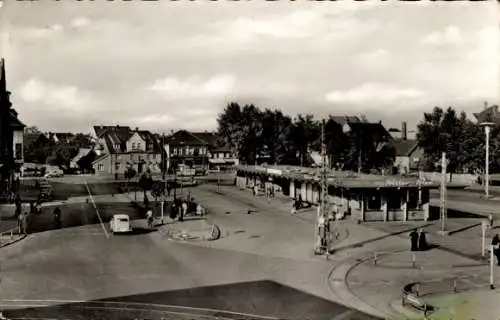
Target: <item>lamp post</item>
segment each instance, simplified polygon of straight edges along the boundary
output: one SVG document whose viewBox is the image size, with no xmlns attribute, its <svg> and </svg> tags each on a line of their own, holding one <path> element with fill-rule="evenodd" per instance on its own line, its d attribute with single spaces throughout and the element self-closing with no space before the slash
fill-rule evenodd
<svg viewBox="0 0 500 320">
<path fill-rule="evenodd" d="M 485 160 L 485 177 L 484 181 L 485 185 L 485 197 L 489 199 L 489 139 L 491 128 L 494 124 L 495 123 L 489 122 L 481 122 L 483 123 L 479 124 L 485 128 L 486 142 L 485 153 L 486 151 Z"/>
</svg>

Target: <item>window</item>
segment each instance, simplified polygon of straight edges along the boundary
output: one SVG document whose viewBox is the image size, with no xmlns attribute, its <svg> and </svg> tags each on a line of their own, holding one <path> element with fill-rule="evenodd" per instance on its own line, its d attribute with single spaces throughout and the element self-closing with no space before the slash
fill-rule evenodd
<svg viewBox="0 0 500 320">
<path fill-rule="evenodd" d="M 99 165 L 98 163 L 98 171 L 104 171 L 104 166 L 101 162 Z"/>
<path fill-rule="evenodd" d="M 115 163 L 115 170 L 118 171 L 120 170 L 120 163 Z"/>
<path fill-rule="evenodd" d="M 137 149 L 141 149 L 141 144 L 139 143 L 137 143 Z"/>
<path fill-rule="evenodd" d="M 15 146 L 15 159 L 18 160 L 22 159 L 23 158 L 22 149 L 22 144 L 20 143 L 16 143 Z"/>
<path fill-rule="evenodd" d="M 194 151 L 194 156 L 199 156 L 200 154 L 200 149 L 199 148 L 195 148 Z"/>
<path fill-rule="evenodd" d="M 136 148 L 136 147 L 135 143 L 132 143 L 132 150 L 135 150 Z"/>
</svg>

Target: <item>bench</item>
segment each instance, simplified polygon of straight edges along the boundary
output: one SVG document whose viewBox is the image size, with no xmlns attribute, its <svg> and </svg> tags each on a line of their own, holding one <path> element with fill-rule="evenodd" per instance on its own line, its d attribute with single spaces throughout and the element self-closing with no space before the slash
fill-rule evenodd
<svg viewBox="0 0 500 320">
<path fill-rule="evenodd" d="M 403 307 L 408 307 L 408 306 L 413 308 L 424 313 L 424 316 L 427 316 L 427 313 L 434 310 L 434 308 L 428 305 L 418 298 L 418 293 L 413 291 L 413 288 L 419 283 L 410 283 L 412 284 L 408 284 L 403 288 L 402 299 L 402 303 Z"/>
</svg>

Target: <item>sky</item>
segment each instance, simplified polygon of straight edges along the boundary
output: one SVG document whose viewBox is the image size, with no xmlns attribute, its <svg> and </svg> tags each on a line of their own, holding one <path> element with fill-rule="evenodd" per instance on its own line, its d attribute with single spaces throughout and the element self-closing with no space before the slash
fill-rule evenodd
<svg viewBox="0 0 500 320">
<path fill-rule="evenodd" d="M 452 107 L 471 113 L 482 109 L 485 101 L 497 105 L 499 90 L 499 5 L 496 1 L 451 3 L 431 2 L 410 3 L 369 1 L 362 3 L 350 1 L 325 2 L 307 1 L 157 1 L 57 1 L 53 0 L 23 1 L 4 0 L 0 13 L 0 55 L 6 59 L 7 83 L 14 107 L 28 126 L 37 126 L 44 131 L 88 132 L 90 126 L 98 124 L 119 124 L 162 132 L 183 128 L 190 130 L 216 130 L 217 116 L 229 102 L 252 103 L 261 108 L 277 108 L 292 116 L 309 113 L 319 118 L 329 115 L 365 115 L 371 121 L 382 121 L 386 127 L 400 127 L 405 120 L 411 130 L 433 106 Z"/>
</svg>

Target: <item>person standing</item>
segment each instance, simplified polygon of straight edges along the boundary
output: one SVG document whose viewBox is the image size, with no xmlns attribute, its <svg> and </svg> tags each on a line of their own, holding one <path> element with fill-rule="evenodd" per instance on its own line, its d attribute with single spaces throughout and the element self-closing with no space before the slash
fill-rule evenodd
<svg viewBox="0 0 500 320">
<path fill-rule="evenodd" d="M 423 251 L 427 250 L 427 244 L 426 237 L 425 233 L 423 229 L 421 229 L 419 230 L 418 239 L 418 249 L 419 251 Z"/>
<path fill-rule="evenodd" d="M 186 216 L 187 215 L 188 205 L 186 201 L 185 200 L 182 204 L 182 217 Z"/>
<path fill-rule="evenodd" d="M 54 228 L 56 229 L 60 229 L 61 227 L 61 211 L 57 206 L 54 210 L 53 215 L 54 213 Z"/>
<path fill-rule="evenodd" d="M 410 234 L 411 247 L 411 251 L 418 251 L 418 242 L 419 234 L 418 234 L 416 229 L 414 229 Z"/>
<path fill-rule="evenodd" d="M 494 225 L 493 215 L 491 213 L 488 216 L 488 220 L 490 230 L 491 229 L 493 229 Z"/>
</svg>

